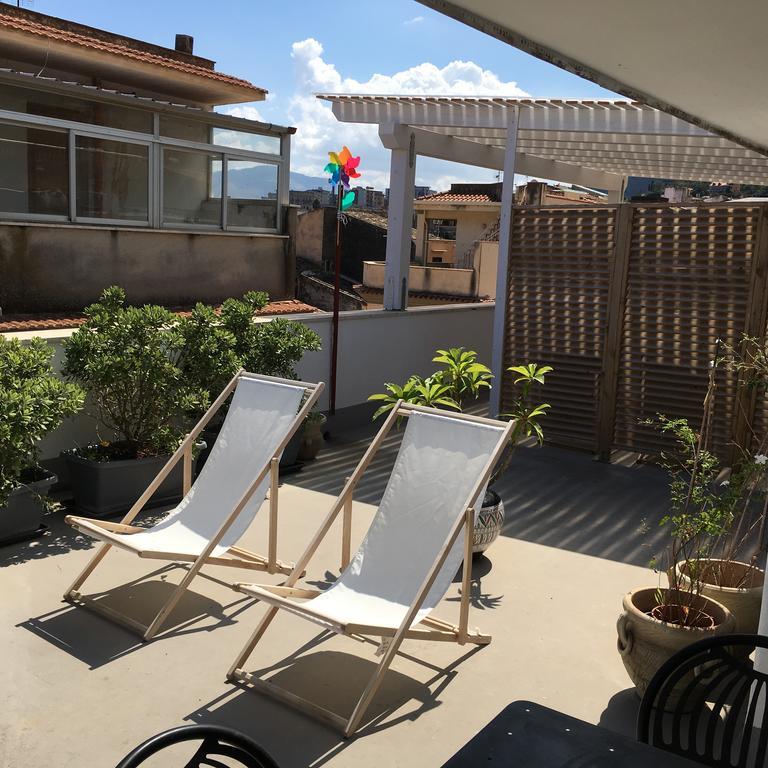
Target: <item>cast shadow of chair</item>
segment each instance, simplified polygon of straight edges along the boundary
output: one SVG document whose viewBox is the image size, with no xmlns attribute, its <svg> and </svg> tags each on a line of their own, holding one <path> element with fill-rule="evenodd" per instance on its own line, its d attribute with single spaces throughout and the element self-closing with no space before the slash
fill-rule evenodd
<svg viewBox="0 0 768 768">
<path fill-rule="evenodd" d="M 95 669 L 141 648 L 144 644 L 138 637 L 125 628 L 80 606 L 66 604 L 55 610 L 29 619 L 17 625 L 53 644 Z M 167 601 L 176 588 L 175 584 L 165 579 L 169 572 L 180 566 L 171 564 L 133 581 L 93 595 L 95 600 L 146 625 Z M 158 639 L 176 637 L 199 632 L 209 632 L 219 627 L 234 624 L 236 616 L 256 601 L 249 598 L 241 598 L 225 605 L 188 589 L 168 618 Z"/>
<path fill-rule="evenodd" d="M 476 646 L 443 668 L 399 650 L 397 656 L 428 668 L 433 674 L 428 680 L 421 682 L 391 668 L 387 672 L 381 687 L 372 701 L 359 730 L 346 741 L 337 731 L 267 696 L 238 684 L 236 690 L 223 694 L 189 715 L 186 719 L 201 723 L 220 723 L 242 730 L 263 745 L 281 764 L 322 766 L 357 739 L 385 730 L 407 721 L 414 721 L 425 712 L 440 707 L 440 696 L 458 673 L 456 667 L 481 649 Z M 378 661 L 319 647 L 335 635 L 329 632 L 322 632 L 296 652 L 272 665 L 253 671 L 254 676 L 265 679 L 287 691 L 348 718 L 378 665 Z M 288 734 L 299 734 L 300 738 L 283 738 Z"/>
</svg>

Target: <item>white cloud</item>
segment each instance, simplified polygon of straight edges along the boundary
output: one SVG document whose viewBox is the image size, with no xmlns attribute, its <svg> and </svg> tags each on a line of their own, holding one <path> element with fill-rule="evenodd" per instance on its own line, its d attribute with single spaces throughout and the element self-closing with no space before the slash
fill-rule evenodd
<svg viewBox="0 0 768 768">
<path fill-rule="evenodd" d="M 418 15 L 410 19 L 403 22 L 403 26 L 410 26 L 421 23 L 425 20 L 423 16 Z"/>
<path fill-rule="evenodd" d="M 232 107 L 228 107 L 222 111 L 226 114 L 237 117 L 263 122 L 267 122 L 256 107 L 249 105 L 239 105 Z"/>
<path fill-rule="evenodd" d="M 292 142 L 292 170 L 319 177 L 327 160 L 327 152 L 347 144 L 354 153 L 362 156 L 360 183 L 383 189 L 388 186 L 389 154 L 381 145 L 376 125 L 339 123 L 333 115 L 329 104 L 316 98 L 315 92 L 421 95 L 503 96 L 524 97 L 529 95 L 513 81 L 503 81 L 495 73 L 469 61 L 456 60 L 441 68 L 429 61 L 392 74 L 376 73 L 364 82 L 344 75 L 323 58 L 323 45 L 313 37 L 293 43 L 292 49 L 297 85 L 288 109 L 288 121 L 298 128 Z M 471 167 L 420 159 L 417 168 L 418 182 L 444 189 L 450 179 L 492 181 L 494 173 Z"/>
</svg>

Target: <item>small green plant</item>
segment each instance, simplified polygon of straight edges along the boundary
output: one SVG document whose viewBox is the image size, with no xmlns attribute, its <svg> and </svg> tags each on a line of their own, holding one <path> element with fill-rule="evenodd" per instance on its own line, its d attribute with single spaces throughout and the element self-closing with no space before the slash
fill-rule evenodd
<svg viewBox="0 0 768 768">
<path fill-rule="evenodd" d="M 399 400 L 416 405 L 462 410 L 463 405 L 469 398 L 477 399 L 483 388 L 489 387 L 492 375 L 488 367 L 477 361 L 477 352 L 460 347 L 446 350 L 437 350 L 433 362 L 441 363 L 443 367 L 425 378 L 415 375 L 410 377 L 402 386 L 394 383 L 385 383 L 385 393 L 379 393 L 369 396 L 369 400 L 383 402 L 373 415 L 374 420 L 394 407 Z"/>
<path fill-rule="evenodd" d="M 176 315 L 159 306 L 126 307 L 124 290 L 113 286 L 104 291 L 98 302 L 85 309 L 86 322 L 66 341 L 64 374 L 84 387 L 89 395 L 94 415 L 102 426 L 116 435 L 116 439 L 101 439 L 90 455 L 98 460 L 164 455 L 175 450 L 184 432 L 183 414 L 205 408 L 208 394 L 188 381 L 178 363 L 184 340 L 179 330 Z"/>
<path fill-rule="evenodd" d="M 84 394 L 79 386 L 64 382 L 54 374 L 51 365 L 53 350 L 44 340 L 35 337 L 26 343 L 0 336 L 0 507 L 7 505 L 9 495 L 21 482 L 25 473 L 35 468 L 38 458 L 38 444 L 42 437 L 58 427 L 64 418 L 74 415 L 83 406 Z"/>
<path fill-rule="evenodd" d="M 394 383 L 385 384 L 385 392 L 369 396 L 368 400 L 383 402 L 373 415 L 374 420 L 391 409 L 401 400 L 408 403 L 461 411 L 469 399 L 476 400 L 484 388 L 489 388 L 493 376 L 489 368 L 478 361 L 476 352 L 459 347 L 446 350 L 437 350 L 433 362 L 441 363 L 444 367 L 424 379 L 413 375 L 402 386 Z M 539 420 L 545 415 L 550 407 L 548 403 L 534 403 L 534 388 L 545 383 L 546 376 L 554 370 L 551 366 L 529 363 L 524 365 L 508 367 L 508 371 L 514 375 L 513 384 L 515 392 L 511 410 L 499 417 L 515 421 L 510 440 L 491 478 L 491 484 L 506 471 L 519 442 L 533 435 L 539 444 L 543 443 L 544 434 Z"/>
<path fill-rule="evenodd" d="M 507 413 L 500 414 L 500 418 L 515 421 L 510 439 L 492 475 L 491 484 L 506 471 L 519 443 L 524 439 L 534 436 L 539 445 L 543 444 L 544 432 L 539 420 L 546 415 L 551 406 L 547 403 L 536 403 L 533 396 L 535 387 L 545 385 L 546 376 L 554 370 L 551 366 L 530 363 L 522 365 L 508 367 L 507 371 L 515 375 L 512 382 L 515 390 L 511 408 Z"/>
</svg>

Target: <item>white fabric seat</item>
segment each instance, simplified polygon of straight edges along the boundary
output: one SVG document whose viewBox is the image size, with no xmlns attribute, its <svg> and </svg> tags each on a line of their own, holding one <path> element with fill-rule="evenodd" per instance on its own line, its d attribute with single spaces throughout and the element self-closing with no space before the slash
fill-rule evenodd
<svg viewBox="0 0 768 768">
<path fill-rule="evenodd" d="M 268 462 L 295 420 L 304 392 L 302 386 L 244 377 L 239 381 L 221 431 L 200 474 L 183 500 L 158 523 L 142 532 L 121 533 L 105 530 L 85 518 L 71 517 L 73 524 L 87 534 L 134 552 L 167 553 L 199 556 L 253 481 Z M 267 474 L 243 510 L 213 550 L 212 556 L 220 556 L 238 541 L 250 525 L 265 499 L 270 480 Z"/>
<path fill-rule="evenodd" d="M 400 626 L 453 527 L 465 511 L 467 497 L 497 446 L 506 426 L 466 421 L 435 413 L 414 412 L 409 418 L 395 463 L 376 515 L 363 542 L 348 566 L 332 586 L 307 602 L 281 597 L 255 585 L 237 585 L 241 590 L 304 616 L 341 625 L 372 625 L 395 629 Z M 447 591 L 462 561 L 464 544 L 460 536 L 453 545 L 413 623 L 418 623 L 434 609 Z M 482 502 L 484 486 L 478 498 Z"/>
</svg>

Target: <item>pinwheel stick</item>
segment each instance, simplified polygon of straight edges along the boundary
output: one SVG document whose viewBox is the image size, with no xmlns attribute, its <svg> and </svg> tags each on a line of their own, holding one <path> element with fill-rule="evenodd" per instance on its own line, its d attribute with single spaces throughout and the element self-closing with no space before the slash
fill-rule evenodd
<svg viewBox="0 0 768 768">
<path fill-rule="evenodd" d="M 360 162 L 360 157 L 353 157 L 348 147 L 344 146 L 341 152 L 329 152 L 329 161 L 324 170 L 330 174 L 329 183 L 337 189 L 337 213 L 334 276 L 333 312 L 332 321 L 332 341 L 330 387 L 330 414 L 335 415 L 336 400 L 339 318 L 341 257 L 341 227 L 344 222 L 343 211 L 355 202 L 355 193 L 349 189 L 350 185 L 350 179 L 361 177 L 357 169 Z"/>
<path fill-rule="evenodd" d="M 337 213 L 334 270 L 334 282 L 332 328 L 332 342 L 330 388 L 330 414 L 335 416 L 338 349 L 338 340 L 340 297 L 341 252 L 342 208 L 344 194 L 344 187 L 340 182 L 337 188 Z"/>
</svg>

